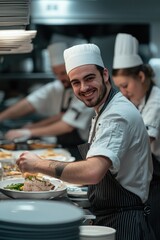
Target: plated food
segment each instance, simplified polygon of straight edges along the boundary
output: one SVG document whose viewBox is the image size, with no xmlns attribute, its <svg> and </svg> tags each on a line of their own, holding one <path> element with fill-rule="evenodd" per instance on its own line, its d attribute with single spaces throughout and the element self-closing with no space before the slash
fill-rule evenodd
<svg viewBox="0 0 160 240">
<path fill-rule="evenodd" d="M 41 157 L 48 159 L 48 158 L 52 159 L 52 158 L 56 160 L 69 161 L 73 161 L 75 160 L 68 151 L 64 149 L 48 148 L 47 149 L 29 150 L 29 151 L 38 155 Z M 2 150 L 0 152 L 0 161 L 10 160 L 14 160 L 18 158 L 20 154 L 24 152 L 26 150 L 16 150 L 12 151 Z"/>
<path fill-rule="evenodd" d="M 10 151 L 3 150 L 1 151 L 0 152 L 0 163 L 1 161 L 3 166 L 4 172 L 3 177 L 6 178 L 20 177 L 21 179 L 22 175 L 21 172 L 16 164 L 16 160 L 24 150 L 20 150 Z M 38 155 L 43 158 L 53 160 L 55 160 L 67 162 L 71 162 L 75 160 L 75 158 L 71 156 L 71 155 L 67 150 L 63 149 L 55 149 L 50 148 L 46 149 L 30 150 L 29 151 Z"/>
<path fill-rule="evenodd" d="M 3 176 L 4 178 L 11 177 L 22 177 L 22 174 L 17 165 L 18 164 L 12 163 L 14 164 L 10 163 L 3 163 L 3 171 L 4 169 Z"/>
<path fill-rule="evenodd" d="M 1 161 L 2 165 L 7 164 L 11 165 L 15 164 L 15 160 L 13 152 L 15 151 L 7 150 L 6 150 L 2 148 L 0 148 L 0 163 Z"/>
<path fill-rule="evenodd" d="M 1 141 L 0 146 L 0 147 L 6 150 L 15 150 L 16 146 L 16 144 L 12 142 L 7 141 L 9 142 L 5 141 L 3 141 L 3 144 Z"/>
<path fill-rule="evenodd" d="M 29 148 L 29 149 L 33 150 L 40 149 L 55 148 L 56 146 L 56 144 L 54 143 L 49 143 L 38 140 L 29 140 L 28 139 L 27 144 Z"/>
<path fill-rule="evenodd" d="M 36 181 L 32 179 L 31 181 L 27 180 L 24 178 L 19 178 L 7 179 L 0 182 L 0 192 L 1 192 L 7 196 L 12 198 L 19 199 L 50 199 L 66 195 L 67 193 L 67 188 L 65 184 L 60 180 L 55 178 L 51 178 L 43 177 L 44 178 L 40 180 L 42 181 L 36 179 Z M 25 190 L 24 188 L 25 185 Z"/>
<path fill-rule="evenodd" d="M 4 150 L 0 151 L 0 159 L 4 160 L 5 159 L 11 159 L 13 157 L 12 152 L 6 151 L 5 150 L 3 151 Z"/>
<path fill-rule="evenodd" d="M 54 148 L 50 148 L 46 149 L 41 149 L 35 150 L 31 150 L 29 151 L 36 154 L 42 158 L 53 160 L 63 161 L 67 162 L 71 162 L 75 160 L 75 158 L 71 156 L 71 155 L 68 151 L 64 149 Z M 15 159 L 17 159 L 22 152 L 25 152 L 23 151 L 14 151 L 13 154 Z"/>
<path fill-rule="evenodd" d="M 23 183 L 13 183 L 3 188 L 5 189 L 21 191 L 26 191 L 30 192 L 35 191 L 35 192 L 42 191 L 47 191 L 54 190 L 55 186 L 53 183 L 51 183 L 49 179 L 45 179 L 45 178 L 41 176 L 35 175 L 31 174 L 26 177 Z"/>
<path fill-rule="evenodd" d="M 63 152 L 58 152 L 60 153 L 57 152 L 53 149 L 47 149 L 43 151 L 40 155 L 40 157 L 45 158 L 49 159 L 47 158 L 53 158 L 59 156 L 64 156 Z"/>
<path fill-rule="evenodd" d="M 3 164 L 10 164 L 8 165 L 12 164 L 15 164 L 15 159 L 14 158 L 13 151 L 11 151 L 0 149 L 0 162 Z"/>
<path fill-rule="evenodd" d="M 49 143 L 44 141 L 38 140 L 29 140 L 25 142 L 23 142 L 23 146 L 24 145 L 26 146 L 26 150 L 33 150 L 40 149 L 55 148 L 57 145 L 54 143 Z M 22 143 L 20 142 L 15 142 L 8 140 L 1 140 L 0 143 L 0 148 L 2 148 L 6 150 L 16 150 L 18 145 Z"/>
</svg>

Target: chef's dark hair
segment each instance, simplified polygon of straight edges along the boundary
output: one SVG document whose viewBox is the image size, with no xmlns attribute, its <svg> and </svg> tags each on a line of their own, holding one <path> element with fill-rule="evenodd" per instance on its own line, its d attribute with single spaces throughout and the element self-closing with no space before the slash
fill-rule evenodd
<svg viewBox="0 0 160 240">
<path fill-rule="evenodd" d="M 134 67 L 126 68 L 116 69 L 112 69 L 112 76 L 116 76 L 120 75 L 129 76 L 136 77 L 139 73 L 141 71 L 145 74 L 146 78 L 153 79 L 154 75 L 154 74 L 153 70 L 150 65 L 146 64 L 144 64 Z"/>
<path fill-rule="evenodd" d="M 103 74 L 104 68 L 98 65 L 95 65 L 97 69 L 100 73 L 100 74 L 103 78 Z M 111 84 L 111 80 L 109 75 L 109 79 L 108 79 Z"/>
</svg>

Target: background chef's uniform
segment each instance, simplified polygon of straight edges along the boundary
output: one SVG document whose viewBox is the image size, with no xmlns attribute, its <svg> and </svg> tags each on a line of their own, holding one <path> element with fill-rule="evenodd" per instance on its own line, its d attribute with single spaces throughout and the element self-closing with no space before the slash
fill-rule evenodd
<svg viewBox="0 0 160 240">
<path fill-rule="evenodd" d="M 153 178 L 151 182 L 150 188 L 149 197 L 148 201 L 151 207 L 151 212 L 149 216 L 149 220 L 155 233 L 157 240 L 160 240 L 160 229 L 159 225 L 160 221 L 160 113 L 160 89 L 151 82 L 150 88 L 144 97 L 141 101 L 140 106 L 139 104 L 138 109 L 141 114 L 147 130 L 149 137 L 152 137 L 156 139 L 151 143 L 151 148 L 153 164 Z M 136 38 L 128 34 L 123 34 L 119 33 L 116 38 L 113 65 L 113 69 L 121 69 L 130 68 L 142 65 L 143 63 L 142 59 L 138 54 L 138 48 L 139 44 Z"/>
<path fill-rule="evenodd" d="M 77 145 L 86 142 L 88 137 L 89 131 L 90 122 L 94 112 L 93 109 L 88 108 L 80 101 L 74 96 L 72 88 L 64 89 L 63 84 L 58 80 L 52 81 L 54 82 L 49 83 L 32 93 L 26 99 L 35 107 L 36 111 L 42 115 L 47 116 L 52 116 L 59 113 L 63 110 L 64 114 L 62 120 L 76 128 L 73 132 L 61 135 L 57 137 L 58 144 L 62 145 L 62 147 L 67 148 L 76 159 L 82 159 L 77 148 Z"/>
<path fill-rule="evenodd" d="M 36 112 L 40 114 L 45 117 L 48 117 L 53 116 L 60 113 L 62 108 L 66 108 L 70 101 L 70 97 L 71 99 L 73 95 L 73 91 L 71 88 L 65 89 L 64 88 L 63 84 L 58 80 L 53 80 L 55 81 L 46 84 L 35 91 L 26 97 L 28 101 L 29 102 L 33 105 L 36 110 Z"/>
<path fill-rule="evenodd" d="M 38 113 L 45 117 L 48 117 L 53 116 L 60 113 L 62 109 L 66 110 L 73 96 L 73 92 L 71 87 L 65 89 L 64 85 L 62 83 L 59 79 L 55 79 L 54 81 L 47 84 L 46 84 L 37 90 L 30 94 L 27 98 L 27 99 L 34 107 Z M 64 42 L 57 42 L 49 45 L 47 49 L 48 50 L 49 60 L 50 64 L 53 69 L 62 65 L 64 65 L 64 61 L 63 54 L 64 50 L 69 46 Z"/>
<path fill-rule="evenodd" d="M 90 122 L 93 115 L 93 110 L 88 108 L 80 101 L 75 97 L 71 85 L 70 88 L 65 88 L 60 80 L 55 80 L 52 82 L 47 84 L 28 96 L 27 99 L 35 108 L 37 112 L 45 116 L 52 116 L 58 114 L 62 111 L 64 114 L 62 120 L 67 123 L 76 128 L 70 133 L 64 134 L 57 137 L 57 142 L 63 147 L 68 149 L 71 153 L 78 161 L 81 157 L 78 150 L 77 145 L 82 143 L 86 141 L 88 137 Z M 54 67 L 64 64 L 64 59 L 63 54 L 64 50 L 68 47 L 68 44 L 63 42 L 57 42 L 49 45 L 48 50 L 51 66 Z"/>
<path fill-rule="evenodd" d="M 147 130 L 149 136 L 155 138 L 155 140 L 151 143 L 151 147 L 153 162 L 154 170 L 153 174 L 153 178 L 151 182 L 150 192 L 148 201 L 151 207 L 151 213 L 149 217 L 150 222 L 158 240 L 160 239 L 160 229 L 159 224 L 155 224 L 160 222 L 160 88 L 157 88 L 159 87 L 153 85 L 147 100 L 145 96 L 141 103 L 138 107 L 140 112 L 141 112 L 144 122 L 146 126 Z"/>
</svg>

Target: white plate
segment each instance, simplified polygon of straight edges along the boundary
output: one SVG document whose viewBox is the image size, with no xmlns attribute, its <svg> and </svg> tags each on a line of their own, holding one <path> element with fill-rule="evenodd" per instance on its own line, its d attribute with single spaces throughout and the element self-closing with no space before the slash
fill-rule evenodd
<svg viewBox="0 0 160 240">
<path fill-rule="evenodd" d="M 1 157 L 0 161 L 2 164 L 5 163 L 11 164 L 15 164 L 15 162 L 14 158 L 6 158 L 2 159 Z"/>
<path fill-rule="evenodd" d="M 2 152 L 11 154 L 11 156 L 6 157 L 2 157 L 0 158 L 0 162 L 5 163 L 10 163 L 14 164 L 15 163 L 14 158 L 13 152 L 8 150 L 5 150 L 1 149 Z"/>
<path fill-rule="evenodd" d="M 90 225 L 88 226 L 80 226 L 80 239 L 85 240 L 93 239 L 94 240 L 98 240 L 96 239 L 103 240 L 115 240 L 115 238 L 116 230 L 112 228 L 105 226 L 96 226 Z"/>
<path fill-rule="evenodd" d="M 76 186 L 68 186 L 67 189 L 67 193 L 69 196 L 78 197 L 84 197 L 82 198 L 87 197 L 87 192 L 88 188 L 87 187 L 83 187 L 82 185 L 82 187 Z"/>
<path fill-rule="evenodd" d="M 37 228 L 42 234 L 45 229 L 48 229 L 48 233 L 53 230 L 57 230 L 59 225 L 66 228 L 72 226 L 72 228 L 80 222 L 84 215 L 82 210 L 70 204 L 60 202 L 56 201 L 32 200 L 16 200 L 12 201 L 10 200 L 0 201 L 0 221 L 5 223 L 3 225 L 10 227 L 15 227 L 15 230 L 20 228 L 25 229 L 25 228 L 30 230 L 28 231 L 37 230 Z M 41 228 L 38 226 L 42 226 Z M 10 224 L 15 223 L 12 225 Z M 55 238 L 58 239 L 60 238 Z"/>
<path fill-rule="evenodd" d="M 57 156 L 51 157 L 46 158 L 46 159 L 55 160 L 66 162 L 71 162 L 75 161 L 75 158 L 71 156 L 71 155 L 68 151 L 64 149 L 54 148 L 53 150 L 56 154 L 57 152 Z M 40 155 L 44 154 L 47 150 L 48 149 L 40 149 L 36 150 L 29 150 L 29 151 L 38 155 Z M 17 159 L 21 153 L 22 154 L 24 151 L 25 150 L 21 151 L 17 150 L 18 151 L 13 151 L 13 155 L 15 159 Z"/>
<path fill-rule="evenodd" d="M 0 181 L 0 191 L 7 196 L 11 198 L 20 199 L 50 199 L 65 195 L 66 195 L 67 191 L 67 188 L 65 184 L 61 180 L 54 178 L 49 178 L 50 182 L 54 184 L 55 185 L 55 189 L 54 190 L 46 191 L 34 192 L 20 191 L 5 189 L 3 188 L 7 186 L 7 185 L 19 183 L 23 183 L 24 182 L 24 178 L 15 178 L 11 179 L 7 179 L 2 181 Z"/>
</svg>

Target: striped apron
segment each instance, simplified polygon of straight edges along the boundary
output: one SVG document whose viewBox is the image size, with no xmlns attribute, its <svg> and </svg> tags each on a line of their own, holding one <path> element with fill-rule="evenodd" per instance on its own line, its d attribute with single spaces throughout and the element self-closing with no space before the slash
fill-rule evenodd
<svg viewBox="0 0 160 240">
<path fill-rule="evenodd" d="M 151 208 L 151 213 L 149 216 L 149 222 L 150 222 L 155 234 L 156 238 L 156 240 L 160 240 L 160 164 L 154 155 L 155 154 L 152 154 L 153 166 L 154 171 L 153 172 L 153 178 L 150 185 L 150 188 L 148 202 Z"/>
<path fill-rule="evenodd" d="M 156 237 L 156 240 L 160 240 L 160 163 L 156 158 L 156 157 L 152 152 L 153 168 L 153 177 L 150 186 L 150 188 L 148 202 L 151 208 L 151 213 L 149 216 L 149 221 L 152 227 Z M 146 95 L 145 104 L 146 104 L 152 90 L 152 88 L 154 84 L 152 82 Z M 140 112 L 141 113 L 143 112 L 143 108 Z"/>
<path fill-rule="evenodd" d="M 104 178 L 96 185 L 92 185 L 88 187 L 88 198 L 90 202 L 91 206 L 91 211 L 97 216 L 93 223 L 95 225 L 107 226 L 116 229 L 116 240 L 156 240 L 152 229 L 148 221 L 148 215 L 151 209 L 147 205 L 142 203 L 141 199 L 138 196 L 122 187 L 110 171 L 108 171 Z M 79 146 L 80 152 L 84 160 L 90 144 L 88 143 Z M 117 93 L 114 89 L 110 91 L 107 101 L 102 108 L 102 112 L 113 97 Z M 93 134 L 91 138 L 92 140 L 94 136 L 95 132 L 93 129 Z"/>
<path fill-rule="evenodd" d="M 93 224 L 96 225 L 101 225 L 111 227 L 116 229 L 116 240 L 156 240 L 152 229 L 149 224 L 148 219 L 148 215 L 150 210 L 148 206 L 142 203 L 141 199 L 138 196 L 122 187 L 111 173 L 112 172 L 108 171 L 104 178 L 96 185 L 89 186 L 88 195 L 89 200 L 91 204 L 91 211 L 97 216 Z"/>
</svg>

